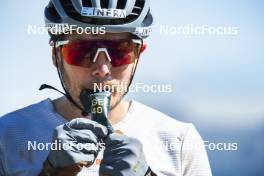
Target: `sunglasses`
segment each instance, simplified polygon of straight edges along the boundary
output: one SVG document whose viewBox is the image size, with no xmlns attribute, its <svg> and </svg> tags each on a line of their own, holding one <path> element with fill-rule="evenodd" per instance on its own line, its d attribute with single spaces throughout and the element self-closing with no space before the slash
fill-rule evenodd
<svg viewBox="0 0 264 176">
<path fill-rule="evenodd" d="M 142 40 L 138 39 L 134 39 L 102 40 L 97 40 L 91 39 L 93 40 L 74 40 L 56 41 L 56 48 L 61 47 L 61 54 L 63 58 L 68 64 L 77 66 L 86 67 L 91 67 L 95 63 L 98 56 L 101 52 L 104 52 L 107 58 L 113 67 L 118 67 L 133 63 L 138 58 L 142 44 Z"/>
</svg>

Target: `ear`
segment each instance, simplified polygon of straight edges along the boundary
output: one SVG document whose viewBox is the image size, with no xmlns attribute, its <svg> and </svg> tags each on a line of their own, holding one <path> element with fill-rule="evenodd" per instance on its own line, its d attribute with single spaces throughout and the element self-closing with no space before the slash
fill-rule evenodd
<svg viewBox="0 0 264 176">
<path fill-rule="evenodd" d="M 140 54 L 142 54 L 145 50 L 147 48 L 147 44 L 145 43 L 144 42 L 140 50 Z"/>
</svg>

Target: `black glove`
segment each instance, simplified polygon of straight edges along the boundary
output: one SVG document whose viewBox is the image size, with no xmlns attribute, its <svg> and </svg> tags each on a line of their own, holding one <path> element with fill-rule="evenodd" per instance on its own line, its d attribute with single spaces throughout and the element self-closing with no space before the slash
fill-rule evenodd
<svg viewBox="0 0 264 176">
<path fill-rule="evenodd" d="M 63 170 L 63 168 L 67 168 L 71 171 L 71 167 L 75 170 L 81 168 L 84 166 L 88 167 L 92 165 L 96 158 L 100 149 L 99 143 L 106 137 L 108 132 L 106 128 L 98 123 L 84 118 L 77 118 L 63 125 L 58 126 L 55 130 L 53 136 L 53 142 L 58 141 L 64 146 L 59 150 L 51 150 L 46 161 L 44 165 L 43 172 L 41 173 L 46 173 L 50 171 L 54 172 L 57 170 Z M 76 167 L 79 163 L 81 165 Z M 55 175 L 54 174 L 49 175 Z"/>
<path fill-rule="evenodd" d="M 106 147 L 100 167 L 99 172 L 100 176 L 106 175 L 115 176 L 136 176 L 155 175 L 151 170 L 146 161 L 141 142 L 138 139 L 129 137 L 122 134 L 114 133 L 113 133 L 109 135 L 105 141 L 105 147 Z"/>
</svg>

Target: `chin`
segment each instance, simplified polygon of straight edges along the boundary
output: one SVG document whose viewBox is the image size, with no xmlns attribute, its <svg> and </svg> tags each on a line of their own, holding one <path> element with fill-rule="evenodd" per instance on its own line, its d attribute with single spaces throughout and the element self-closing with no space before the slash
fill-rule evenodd
<svg viewBox="0 0 264 176">
<path fill-rule="evenodd" d="M 112 109 L 116 107 L 122 100 L 124 95 L 124 93 L 113 92 L 111 96 L 110 109 Z"/>
</svg>

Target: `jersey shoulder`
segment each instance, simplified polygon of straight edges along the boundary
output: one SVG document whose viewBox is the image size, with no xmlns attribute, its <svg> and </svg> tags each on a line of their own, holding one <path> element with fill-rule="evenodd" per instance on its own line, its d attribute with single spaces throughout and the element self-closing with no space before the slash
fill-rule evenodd
<svg viewBox="0 0 264 176">
<path fill-rule="evenodd" d="M 50 108 L 50 100 L 48 99 L 42 101 L 14 111 L 6 114 L 1 117 L 0 118 L 0 134 L 4 134 L 5 132 L 10 131 L 13 129 L 25 129 L 33 123 L 35 122 L 33 121 L 40 121 L 42 114 L 47 113 L 47 108 Z"/>
<path fill-rule="evenodd" d="M 134 118 L 142 124 L 144 124 L 144 127 L 147 128 L 154 130 L 164 135 L 169 134 L 167 135 L 172 135 L 176 137 L 184 138 L 184 137 L 188 131 L 193 129 L 194 127 L 192 123 L 188 123 L 177 120 L 159 111 L 141 103 L 134 101 L 133 101 L 130 113 L 133 114 Z"/>
</svg>

